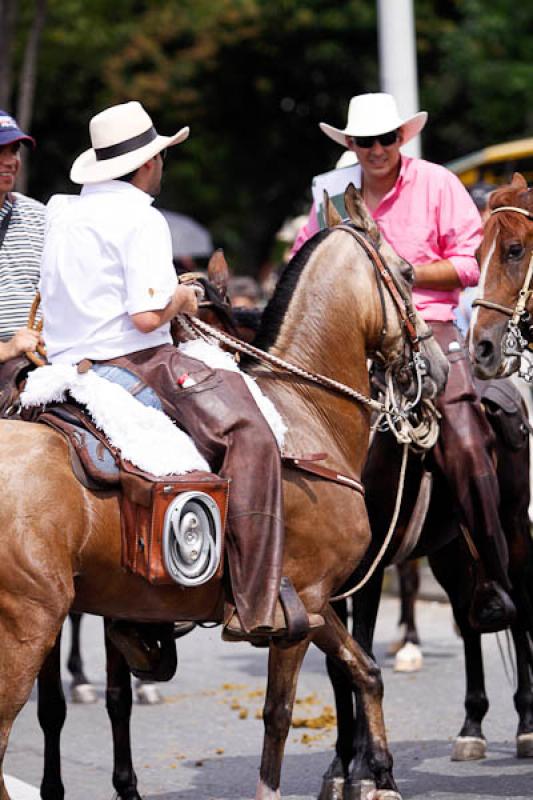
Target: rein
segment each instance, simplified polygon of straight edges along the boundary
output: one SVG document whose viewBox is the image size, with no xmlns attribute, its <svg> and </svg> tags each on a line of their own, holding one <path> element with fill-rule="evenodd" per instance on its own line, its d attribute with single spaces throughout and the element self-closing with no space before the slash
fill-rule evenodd
<svg viewBox="0 0 533 800">
<path fill-rule="evenodd" d="M 230 349 L 247 355 L 260 362 L 293 374 L 307 381 L 348 397 L 352 400 L 368 407 L 387 420 L 388 425 L 399 443 L 416 443 L 418 447 L 425 449 L 432 447 L 436 438 L 433 429 L 438 426 L 429 423 L 432 432 L 422 431 L 421 427 L 428 426 L 427 418 L 421 426 L 413 427 L 406 415 L 420 402 L 423 376 L 427 373 L 427 369 L 420 351 L 420 338 L 416 332 L 414 310 L 378 251 L 361 233 L 348 225 L 341 224 L 332 228 L 346 231 L 359 243 L 370 260 L 377 276 L 382 280 L 377 282 L 381 297 L 381 282 L 385 285 L 395 305 L 412 351 L 414 368 L 417 384 L 417 391 L 415 400 L 402 409 L 395 398 L 392 376 L 388 380 L 385 401 L 381 403 L 339 382 L 320 374 L 305 369 L 221 331 L 190 315 L 179 315 L 178 320 L 184 329 L 203 338 L 210 337 L 216 339 Z"/>
</svg>

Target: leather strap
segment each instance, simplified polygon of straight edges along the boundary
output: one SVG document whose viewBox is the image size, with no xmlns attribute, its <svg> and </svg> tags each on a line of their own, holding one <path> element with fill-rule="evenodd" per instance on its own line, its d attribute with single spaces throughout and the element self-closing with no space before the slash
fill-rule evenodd
<svg viewBox="0 0 533 800">
<path fill-rule="evenodd" d="M 419 351 L 419 341 L 414 320 L 414 311 L 412 307 L 401 291 L 392 274 L 378 251 L 365 236 L 355 229 L 347 225 L 341 224 L 334 227 L 349 233 L 361 246 L 371 261 L 384 283 L 395 304 L 409 338 L 413 350 Z"/>
<path fill-rule="evenodd" d="M 433 481 L 433 474 L 425 469 L 422 475 L 417 499 L 404 535 L 394 556 L 391 563 L 398 564 L 407 559 L 413 551 L 419 540 L 423 526 L 425 522 L 431 498 Z"/>
<path fill-rule="evenodd" d="M 327 456 L 326 452 L 299 456 L 294 456 L 287 454 L 282 454 L 282 463 L 285 465 L 313 475 L 313 476 L 334 482 L 352 489 L 364 496 L 365 492 L 363 484 L 358 479 L 346 476 L 332 469 L 316 463 L 318 461 L 324 460 Z"/>
<path fill-rule="evenodd" d="M 305 607 L 294 587 L 290 579 L 286 576 L 282 576 L 280 582 L 280 588 L 279 593 L 280 601 L 284 611 L 288 634 L 286 638 L 290 641 L 296 641 L 304 638 L 309 632 L 309 618 Z"/>
</svg>

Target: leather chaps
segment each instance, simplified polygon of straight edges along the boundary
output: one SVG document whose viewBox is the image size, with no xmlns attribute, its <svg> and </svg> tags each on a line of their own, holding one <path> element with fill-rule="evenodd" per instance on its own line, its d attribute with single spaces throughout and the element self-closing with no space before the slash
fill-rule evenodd
<svg viewBox="0 0 533 800">
<path fill-rule="evenodd" d="M 510 584 L 507 572 L 508 564 L 508 548 L 499 515 L 500 494 L 494 458 L 495 435 L 487 419 L 474 385 L 471 369 L 460 335 L 452 322 L 431 322 L 438 343 L 450 362 L 449 378 L 444 392 L 438 400 L 437 407 L 441 415 L 441 434 L 433 452 L 435 462 L 445 477 L 460 506 L 464 522 L 470 533 L 490 578 L 496 581 L 509 592 Z"/>
<path fill-rule="evenodd" d="M 239 374 L 223 370 L 213 370 L 200 361 L 190 358 L 171 345 L 163 345 L 104 362 L 126 368 L 157 393 L 167 414 L 192 437 L 199 451 L 208 462 L 213 472 L 231 480 L 229 495 L 227 546 L 228 562 L 234 600 L 243 627 L 248 633 L 264 626 L 274 627 L 274 613 L 280 590 L 284 537 L 283 504 L 280 454 L 272 432 Z"/>
</svg>

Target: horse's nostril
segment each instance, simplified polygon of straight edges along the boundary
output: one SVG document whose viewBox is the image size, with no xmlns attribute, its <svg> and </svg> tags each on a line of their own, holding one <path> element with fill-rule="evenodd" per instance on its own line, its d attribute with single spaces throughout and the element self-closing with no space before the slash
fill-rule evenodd
<svg viewBox="0 0 533 800">
<path fill-rule="evenodd" d="M 494 347 L 492 343 L 488 340 L 482 340 L 477 343 L 475 350 L 475 357 L 477 362 L 485 364 L 489 362 L 492 358 L 494 354 Z"/>
</svg>

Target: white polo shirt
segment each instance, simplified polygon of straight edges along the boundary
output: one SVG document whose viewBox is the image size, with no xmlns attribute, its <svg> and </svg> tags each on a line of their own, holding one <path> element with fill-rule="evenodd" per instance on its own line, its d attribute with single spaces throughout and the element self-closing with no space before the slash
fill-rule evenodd
<svg viewBox="0 0 533 800">
<path fill-rule="evenodd" d="M 178 282 L 173 264 L 170 232 L 166 220 L 152 205 L 153 198 L 125 181 L 112 180 L 83 186 L 79 196 L 55 195 L 47 204 L 47 221 L 40 280 L 41 306 L 44 319 L 44 336 L 49 360 L 53 363 L 77 363 L 84 358 L 103 360 L 171 342 L 169 323 L 150 333 L 142 333 L 134 326 L 130 315 L 146 311 L 162 309 L 167 305 Z"/>
</svg>

